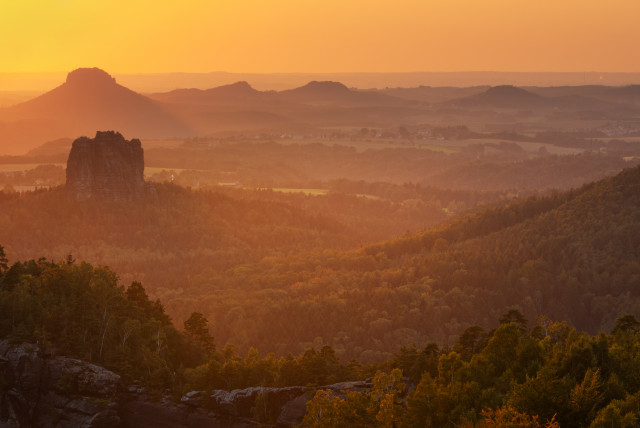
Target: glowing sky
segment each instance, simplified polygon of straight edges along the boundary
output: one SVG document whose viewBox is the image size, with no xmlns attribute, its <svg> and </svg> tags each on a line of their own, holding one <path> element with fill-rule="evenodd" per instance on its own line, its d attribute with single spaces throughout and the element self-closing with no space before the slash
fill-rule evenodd
<svg viewBox="0 0 640 428">
<path fill-rule="evenodd" d="M 78 67 L 96 66 L 115 73 L 160 72 L 204 72 L 220 70 L 235 72 L 336 72 L 368 71 L 375 72 L 484 70 L 501 71 L 587 71 L 640 72 L 640 59 L 636 47 L 640 37 L 640 1 L 636 0 L 0 0 L 0 72 L 68 71 Z"/>
</svg>

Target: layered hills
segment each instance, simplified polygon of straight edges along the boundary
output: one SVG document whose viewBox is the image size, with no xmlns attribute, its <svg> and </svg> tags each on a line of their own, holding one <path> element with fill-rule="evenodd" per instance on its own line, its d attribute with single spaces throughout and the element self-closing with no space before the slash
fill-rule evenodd
<svg viewBox="0 0 640 428">
<path fill-rule="evenodd" d="M 445 104 L 474 108 L 534 109 L 556 109 L 579 110 L 606 110 L 616 107 L 614 103 L 582 95 L 578 91 L 561 95 L 556 95 L 550 96 L 538 94 L 529 90 L 509 85 L 502 85 L 489 88 L 484 92 L 453 100 L 450 100 Z"/>
<path fill-rule="evenodd" d="M 45 142 L 82 135 L 93 135 L 97 129 L 114 129 L 143 139 L 200 136 L 219 132 L 272 131 L 281 133 L 297 129 L 314 129 L 332 127 L 379 127 L 422 126 L 429 123 L 453 124 L 468 123 L 480 129 L 487 125 L 505 122 L 500 129 L 506 129 L 527 122 L 536 123 L 543 119 L 545 128 L 556 119 L 633 119 L 638 105 L 638 89 L 633 86 L 619 88 L 598 86 L 543 88 L 521 88 L 509 86 L 457 88 L 439 87 L 395 88 L 365 90 L 350 88 L 339 82 L 327 81 L 312 81 L 298 88 L 278 91 L 258 91 L 245 81 L 208 89 L 181 89 L 144 96 L 119 85 L 108 73 L 96 68 L 85 68 L 72 71 L 63 84 L 36 98 L 0 110 L 0 140 L 4 154 L 24 153 Z M 512 110 L 506 117 L 503 110 Z"/>
<path fill-rule="evenodd" d="M 212 319 L 216 336 L 237 344 L 244 342 L 281 352 L 296 351 L 291 343 L 329 343 L 345 358 L 355 357 L 365 361 L 388 357 L 387 349 L 434 340 L 446 344 L 456 332 L 476 323 L 490 329 L 493 320 L 510 309 L 517 309 L 532 321 L 544 315 L 555 320 L 566 320 L 577 327 L 594 333 L 610 330 L 619 314 L 640 311 L 637 284 L 640 273 L 640 191 L 640 168 L 632 168 L 615 176 L 573 191 L 544 198 L 532 198 L 462 217 L 438 229 L 348 252 L 333 252 L 282 259 L 273 259 L 193 282 L 187 294 L 198 298 L 176 297 L 170 306 L 179 313 L 194 305 Z"/>
<path fill-rule="evenodd" d="M 350 226 L 318 210 L 297 208 L 285 199 L 239 199 L 232 195 L 189 191 L 173 185 L 158 185 L 158 196 L 137 201 L 68 201 L 60 189 L 32 194 L 22 198 L 6 196 L 0 216 L 0 233 L 9 258 L 26 258 L 38 253 L 57 258 L 70 254 L 92 262 L 113 265 L 125 281 L 139 280 L 164 302 L 169 313 L 179 322 L 196 310 L 210 319 L 211 331 L 218 343 L 233 343 L 243 351 L 253 346 L 282 355 L 297 354 L 312 346 L 331 345 L 341 358 L 379 362 L 400 346 L 435 341 L 446 344 L 467 327 L 476 324 L 489 328 L 508 310 L 517 309 L 531 321 L 543 316 L 566 321 L 588 332 L 609 331 L 619 314 L 640 312 L 637 284 L 640 273 L 640 168 L 636 167 L 576 190 L 507 203 L 452 219 L 444 226 L 352 250 L 360 238 L 353 233 L 366 231 L 357 222 Z M 334 211 L 344 213 L 356 206 L 354 198 L 335 196 L 331 199 Z M 399 211 L 375 211 L 385 218 L 404 215 Z M 381 210 L 384 204 L 371 202 L 369 210 Z M 299 198 L 302 204 L 314 203 L 307 197 Z"/>
<path fill-rule="evenodd" d="M 69 73 L 65 82 L 54 89 L 34 99 L 0 110 L 0 134 L 5 152 L 24 152 L 48 140 L 77 135 L 93 135 L 97 129 L 116 129 L 131 135 L 136 135 L 142 138 L 156 138 L 170 136 L 193 136 L 193 130 L 167 111 L 161 104 L 120 85 L 108 73 L 96 68 L 76 69 Z"/>
</svg>

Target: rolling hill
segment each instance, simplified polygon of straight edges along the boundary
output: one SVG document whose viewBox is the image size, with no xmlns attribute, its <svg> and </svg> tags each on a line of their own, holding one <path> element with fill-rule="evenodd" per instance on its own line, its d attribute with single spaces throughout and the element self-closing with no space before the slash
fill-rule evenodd
<svg viewBox="0 0 640 428">
<path fill-rule="evenodd" d="M 612 102 L 600 99 L 592 98 L 580 94 L 570 93 L 554 96 L 547 96 L 539 94 L 529 90 L 509 85 L 493 86 L 483 92 L 465 97 L 447 101 L 443 104 L 454 106 L 472 108 L 489 108 L 545 110 L 556 109 L 585 111 L 583 110 L 608 110 L 622 107 Z"/>
<path fill-rule="evenodd" d="M 256 91 L 247 82 L 241 81 L 236 83 L 204 90 L 196 89 L 180 89 L 164 93 L 157 93 L 150 95 L 153 99 L 167 103 L 173 113 L 187 123 L 204 133 L 227 131 L 282 129 L 310 126 L 355 125 L 386 124 L 404 121 L 422 112 L 415 109 L 413 102 L 374 91 L 363 91 L 351 89 L 339 82 L 323 81 L 312 81 L 305 85 L 294 89 L 281 91 Z"/>
<path fill-rule="evenodd" d="M 541 316 L 567 321 L 578 328 L 594 333 L 611 330 L 618 316 L 625 313 L 640 314 L 640 166 L 578 189 L 544 198 L 532 198 L 455 219 L 447 226 L 348 252 L 329 252 L 278 259 L 270 259 L 217 275 L 195 279 L 183 293 L 166 302 L 173 314 L 185 314 L 195 308 L 211 319 L 215 337 L 243 347 L 254 346 L 279 353 L 298 352 L 306 346 L 329 344 L 343 357 L 371 361 L 389 358 L 388 349 L 434 341 L 451 344 L 457 333 L 474 324 L 490 329 L 499 317 L 510 309 L 519 309 L 531 322 Z"/>
<path fill-rule="evenodd" d="M 550 97 L 575 96 L 593 98 L 614 103 L 628 104 L 635 105 L 640 105 L 640 85 L 616 86 L 592 85 L 586 85 L 582 86 L 568 86 L 546 87 L 534 87 L 524 88 L 539 95 Z"/>
<path fill-rule="evenodd" d="M 208 318 L 217 344 L 234 343 L 242 353 L 252 346 L 281 355 L 298 354 L 312 346 L 331 345 L 341 358 L 365 361 L 384 361 L 398 346 L 434 342 L 451 343 L 464 328 L 476 324 L 489 329 L 507 310 L 517 308 L 531 321 L 541 316 L 564 320 L 591 333 L 610 330 L 618 316 L 625 313 L 640 314 L 640 166 L 575 190 L 512 202 L 459 217 L 438 228 L 347 251 L 338 249 L 353 248 L 361 241 L 362 225 L 341 221 L 324 210 L 305 209 L 307 196 L 298 198 L 300 208 L 275 198 L 241 199 L 213 193 L 186 191 L 175 186 L 159 185 L 158 196 L 141 204 L 87 204 L 65 201 L 60 190 L 35 193 L 27 197 L 4 195 L 0 234 L 10 259 L 45 255 L 57 259 L 68 254 L 96 263 L 109 263 L 123 276 L 123 281 L 139 280 L 162 300 L 171 316 L 180 323 L 196 310 Z M 331 198 L 336 213 L 347 213 L 356 200 L 337 196 Z M 402 221 L 403 210 L 379 211 L 379 216 Z"/>
<path fill-rule="evenodd" d="M 6 152 L 21 153 L 33 148 L 45 141 L 78 135 L 93 135 L 97 129 L 117 129 L 130 135 L 142 138 L 176 137 L 193 135 L 193 130 L 171 114 L 159 103 L 119 85 L 108 73 L 96 68 L 75 70 L 69 73 L 65 82 L 56 88 L 34 99 L 0 110 L 0 137 L 3 142 L 2 150 Z"/>
<path fill-rule="evenodd" d="M 405 101 L 392 96 L 372 91 L 359 91 L 347 88 L 345 85 L 339 82 L 325 81 L 312 81 L 301 87 L 289 90 L 279 92 L 278 96 L 287 101 L 310 105 L 352 106 L 376 106 L 403 105 L 407 104 Z"/>
<path fill-rule="evenodd" d="M 249 85 L 246 81 L 240 81 L 235 83 L 212 88 L 205 90 L 192 88 L 190 89 L 178 89 L 168 92 L 151 94 L 150 97 L 157 100 L 165 102 L 183 104 L 211 105 L 232 106 L 248 106 L 252 107 L 261 105 L 263 106 L 271 104 L 278 103 L 277 95 L 272 91 L 265 92 L 256 90 Z"/>
</svg>

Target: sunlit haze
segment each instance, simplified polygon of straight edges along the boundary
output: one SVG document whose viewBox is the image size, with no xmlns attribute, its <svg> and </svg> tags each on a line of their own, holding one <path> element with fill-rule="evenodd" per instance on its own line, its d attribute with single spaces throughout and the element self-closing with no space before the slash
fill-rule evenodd
<svg viewBox="0 0 640 428">
<path fill-rule="evenodd" d="M 0 37 L 3 53 L 0 62 L 0 72 L 61 72 L 84 66 L 96 66 L 114 73 L 183 72 L 205 72 L 217 70 L 258 73 L 285 72 L 382 72 L 482 70 L 501 71 L 571 71 L 640 72 L 640 57 L 633 52 L 640 33 L 637 18 L 640 14 L 640 2 L 633 0 L 537 0 L 460 0 L 440 1 L 418 0 L 273 0 L 269 1 L 251 0 L 4 0 L 0 17 Z"/>
</svg>

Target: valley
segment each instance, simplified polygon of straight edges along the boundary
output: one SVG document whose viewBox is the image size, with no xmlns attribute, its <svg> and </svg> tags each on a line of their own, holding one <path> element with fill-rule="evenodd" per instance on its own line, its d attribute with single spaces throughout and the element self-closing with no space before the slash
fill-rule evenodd
<svg viewBox="0 0 640 428">
<path fill-rule="evenodd" d="M 377 388 L 385 388 L 402 426 L 418 426 L 427 413 L 441 427 L 494 419 L 538 416 L 550 426 L 578 426 L 605 416 L 605 409 L 616 407 L 621 414 L 637 400 L 638 381 L 623 368 L 638 359 L 637 344 L 640 200 L 640 104 L 635 86 L 518 87 L 500 86 L 356 89 L 337 82 L 313 81 L 293 89 L 257 90 L 245 81 L 208 89 L 182 89 L 144 95 L 129 90 L 100 69 L 81 69 L 70 73 L 63 85 L 34 99 L 1 109 L 0 209 L 0 327 L 3 338 L 59 347 L 64 353 L 98 363 L 168 400 L 220 395 L 238 387 L 308 388 L 297 423 L 312 425 L 308 418 L 320 411 L 355 412 L 370 422 L 382 415 L 370 413 Z M 140 140 L 144 159 L 135 196 L 91 196 L 80 183 L 78 197 L 70 197 L 68 158 L 75 140 L 91 145 L 93 135 Z M 248 419 L 276 424 L 282 409 L 262 395 L 251 395 L 252 405 L 266 399 L 262 413 L 245 410 Z M 345 381 L 366 383 L 355 395 L 312 395 L 323 386 Z M 588 388 L 597 389 L 599 400 L 570 403 L 559 396 L 576 397 Z M 544 397 L 537 401 L 529 396 L 541 385 L 554 385 Z M 220 405 L 219 398 L 198 399 L 194 406 Z M 474 401 L 456 406 L 453 395 Z M 77 175 L 97 167 L 75 167 Z M 424 394 L 441 401 L 437 409 Z"/>
</svg>

